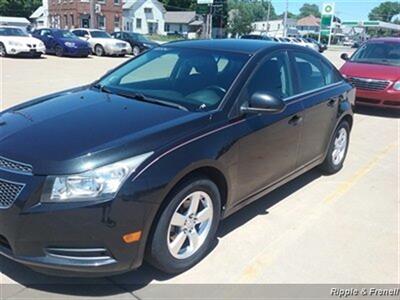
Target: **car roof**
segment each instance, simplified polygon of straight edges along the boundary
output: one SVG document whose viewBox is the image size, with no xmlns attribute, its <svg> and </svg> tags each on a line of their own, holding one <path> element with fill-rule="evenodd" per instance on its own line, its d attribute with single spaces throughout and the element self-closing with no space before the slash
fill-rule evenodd
<svg viewBox="0 0 400 300">
<path fill-rule="evenodd" d="M 367 41 L 367 43 L 372 42 L 395 42 L 400 43 L 400 38 L 392 37 L 382 37 L 380 38 L 373 38 Z"/>
<path fill-rule="evenodd" d="M 260 40 L 242 39 L 217 39 L 213 40 L 195 40 L 175 41 L 164 45 L 170 47 L 191 48 L 215 50 L 223 51 L 228 52 L 238 52 L 248 54 L 254 54 L 260 50 L 279 45 L 280 44 L 273 41 Z"/>
</svg>

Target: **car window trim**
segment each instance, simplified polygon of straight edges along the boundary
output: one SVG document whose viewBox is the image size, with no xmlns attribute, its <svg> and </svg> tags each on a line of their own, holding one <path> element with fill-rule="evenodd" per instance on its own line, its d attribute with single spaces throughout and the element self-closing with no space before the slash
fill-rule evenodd
<svg viewBox="0 0 400 300">
<path fill-rule="evenodd" d="M 289 53 L 287 48 L 281 48 L 273 51 L 262 58 L 260 60 L 256 65 L 246 81 L 243 85 L 230 110 L 228 114 L 230 117 L 239 115 L 238 109 L 240 106 L 244 88 L 246 88 L 253 77 L 262 64 L 275 55 L 283 52 L 286 54 L 289 71 L 289 74 L 288 74 L 291 78 L 292 91 L 295 93 L 295 85 L 293 79 L 293 75 L 291 74 L 291 63 Z M 247 65 L 250 64 L 254 56 L 253 56 L 246 64 L 238 75 L 233 84 L 231 88 L 236 85 L 235 81 L 238 80 L 242 73 L 247 69 Z M 289 97 L 285 97 L 281 99 L 286 102 Z M 229 95 L 227 93 L 225 96 Z"/>
</svg>

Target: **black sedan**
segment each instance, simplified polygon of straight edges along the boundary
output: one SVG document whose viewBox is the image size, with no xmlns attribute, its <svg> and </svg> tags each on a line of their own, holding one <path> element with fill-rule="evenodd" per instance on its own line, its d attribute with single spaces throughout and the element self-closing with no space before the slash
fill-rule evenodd
<svg viewBox="0 0 400 300">
<path fill-rule="evenodd" d="M 144 36 L 140 34 L 131 32 L 118 31 L 111 34 L 113 37 L 127 42 L 131 45 L 132 49 L 132 53 L 135 57 L 144 51 L 155 48 L 155 47 L 159 46 L 159 44 L 152 41 L 151 41 Z"/>
<path fill-rule="evenodd" d="M 123 272 L 138 268 L 145 258 L 156 267 L 168 273 L 179 273 L 198 263 L 206 254 L 213 242 L 220 221 L 250 203 L 316 166 L 331 175 L 342 168 L 347 152 L 353 120 L 351 104 L 354 100 L 355 90 L 326 59 L 319 54 L 300 46 L 244 40 L 178 42 L 158 47 L 130 60 L 92 84 L 42 97 L 5 110 L 0 115 L 0 253 L 16 261 L 45 272 L 60 275 L 98 276 Z"/>
</svg>

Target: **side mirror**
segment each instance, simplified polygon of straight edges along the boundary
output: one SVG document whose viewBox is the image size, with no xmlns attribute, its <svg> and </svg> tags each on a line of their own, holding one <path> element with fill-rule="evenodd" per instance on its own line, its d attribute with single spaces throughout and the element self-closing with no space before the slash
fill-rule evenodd
<svg viewBox="0 0 400 300">
<path fill-rule="evenodd" d="M 342 53 L 340 57 L 341 57 L 341 59 L 345 60 L 343 61 L 348 61 L 350 59 L 347 53 Z"/>
<path fill-rule="evenodd" d="M 278 113 L 284 110 L 286 106 L 285 102 L 280 98 L 268 93 L 256 92 L 251 97 L 248 106 L 241 106 L 241 112 L 246 113 Z"/>
<path fill-rule="evenodd" d="M 87 40 L 91 37 L 90 36 L 86 34 L 87 35 L 82 36 Z"/>
</svg>

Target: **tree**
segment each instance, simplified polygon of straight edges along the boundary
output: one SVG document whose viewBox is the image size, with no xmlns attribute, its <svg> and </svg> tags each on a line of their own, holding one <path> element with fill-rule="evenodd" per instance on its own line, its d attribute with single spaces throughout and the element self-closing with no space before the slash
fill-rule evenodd
<svg viewBox="0 0 400 300">
<path fill-rule="evenodd" d="M 0 15 L 5 16 L 9 16 L 22 17 L 29 18 L 29 17 L 38 7 L 42 5 L 42 1 L 40 0 L 0 0 Z"/>
<path fill-rule="evenodd" d="M 378 6 L 372 9 L 368 16 L 370 20 L 374 20 L 387 22 L 391 22 L 392 18 L 397 15 L 400 14 L 400 2 L 394 2 L 388 1 L 382 3 Z"/>
<path fill-rule="evenodd" d="M 300 9 L 300 13 L 299 18 L 307 17 L 308 16 L 313 15 L 316 17 L 321 17 L 321 13 L 320 13 L 318 5 L 314 4 L 305 3 Z"/>
<path fill-rule="evenodd" d="M 244 4 L 240 4 L 235 8 L 230 10 L 230 14 L 228 24 L 228 32 L 229 32 L 234 36 L 236 36 L 246 34 L 251 32 L 252 28 L 251 24 L 253 21 L 251 12 L 248 6 Z"/>
<path fill-rule="evenodd" d="M 160 0 L 160 2 L 164 4 L 164 5 L 168 11 L 173 11 L 196 10 L 197 6 L 197 0 Z"/>
</svg>

